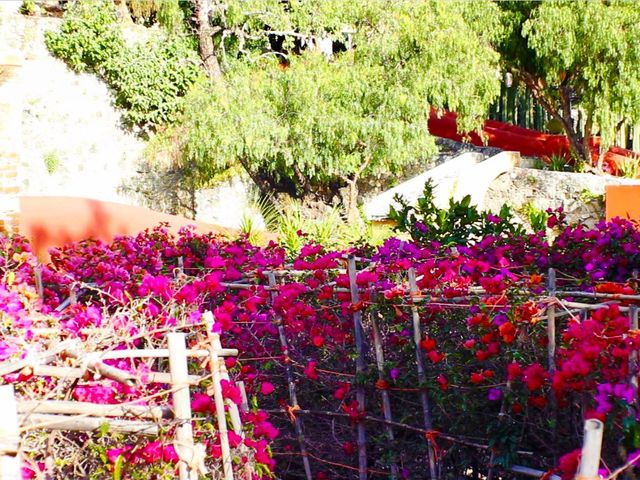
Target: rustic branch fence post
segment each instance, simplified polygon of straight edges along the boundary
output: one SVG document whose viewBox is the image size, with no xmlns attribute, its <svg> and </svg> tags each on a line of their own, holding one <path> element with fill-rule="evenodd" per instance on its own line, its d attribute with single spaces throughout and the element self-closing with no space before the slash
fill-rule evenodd
<svg viewBox="0 0 640 480">
<path fill-rule="evenodd" d="M 547 286 L 548 292 L 551 302 L 547 308 L 547 322 L 548 350 L 548 369 L 550 374 L 554 374 L 556 367 L 555 362 L 556 340 L 555 316 L 556 286 L 556 276 L 555 269 L 551 268 L 548 271 Z"/>
<path fill-rule="evenodd" d="M 371 320 L 373 333 L 375 352 L 379 380 L 384 381 L 384 353 L 379 328 L 373 312 L 371 314 Z M 384 388 L 381 389 L 381 393 L 383 408 L 383 412 L 385 420 L 390 422 L 393 421 L 390 398 L 388 390 Z M 394 459 L 390 466 L 391 474 L 392 479 L 397 480 L 399 473 L 397 464 Z M 388 439 L 393 445 L 394 439 L 394 435 L 393 428 L 388 423 L 385 427 Z"/>
<path fill-rule="evenodd" d="M 557 296 L 556 273 L 555 268 L 549 268 L 548 271 L 547 283 L 548 295 L 550 299 L 550 303 L 547 309 L 547 335 L 548 343 L 547 347 L 548 359 L 548 372 L 552 378 L 556 370 L 556 363 L 555 359 L 556 351 L 556 308 Z M 551 439 L 554 450 L 557 443 L 557 429 L 558 415 L 556 398 L 553 394 L 550 401 L 551 407 L 552 433 Z M 557 463 L 557 456 L 554 452 L 554 463 Z"/>
<path fill-rule="evenodd" d="M 638 407 L 638 398 L 639 394 L 638 389 L 638 355 L 637 350 L 633 349 L 629 358 L 629 381 L 632 386 L 634 395 L 634 406 Z M 638 309 L 637 305 L 630 305 L 628 313 L 629 317 L 629 324 L 632 331 L 638 331 Z"/>
<path fill-rule="evenodd" d="M 180 459 L 179 466 L 179 480 L 190 480 L 197 479 L 197 474 L 191 467 L 195 451 L 192 428 L 187 356 L 185 333 L 167 333 L 167 338 L 169 354 L 169 362 L 173 392 L 174 416 L 179 423 L 176 429 L 175 438 L 176 442 L 174 446 Z"/>
<path fill-rule="evenodd" d="M 601 480 L 598 472 L 600 463 L 601 449 L 603 437 L 604 424 L 600 420 L 594 419 L 585 420 L 583 444 L 580 463 L 575 478 L 577 480 Z"/>
<path fill-rule="evenodd" d="M 420 393 L 420 397 L 423 413 L 425 429 L 429 431 L 433 430 L 432 420 L 427 392 L 424 388 L 426 382 L 426 378 L 424 366 L 424 359 L 420 345 L 422 335 L 419 314 L 417 307 L 412 299 L 419 293 L 416 280 L 415 268 L 411 267 L 407 271 L 410 289 L 413 332 L 413 336 L 416 356 L 416 363 L 418 380 L 421 386 Z M 437 461 L 431 439 L 427 437 L 428 455 L 428 460 L 431 479 L 433 480 L 437 479 Z"/>
<path fill-rule="evenodd" d="M 290 363 L 288 342 L 282 318 L 277 314 L 275 318 L 279 335 L 282 352 L 285 358 L 285 370 L 288 386 L 290 402 L 293 409 L 299 408 L 293 374 Z M 296 415 L 293 419 L 294 426 L 300 448 L 305 474 L 307 480 L 312 480 L 312 473 L 309 459 L 305 443 L 302 420 Z M 269 287 L 271 288 L 270 296 L 273 309 L 273 302 L 277 295 L 275 290 L 276 284 L 275 274 L 272 272 L 268 272 L 267 275 Z"/>
<path fill-rule="evenodd" d="M 207 311 L 203 313 L 203 319 L 205 326 L 207 339 L 209 343 L 210 358 L 209 359 L 210 368 L 212 375 L 215 375 L 215 365 L 218 364 L 220 376 L 222 380 L 230 381 L 230 377 L 227 370 L 224 360 L 220 360 L 218 352 L 222 351 L 222 347 L 219 334 L 213 332 L 213 328 L 215 321 L 212 312 Z M 238 406 L 232 400 L 225 400 L 229 410 L 229 414 L 234 432 L 238 435 L 244 437 L 240 415 Z M 212 385 L 210 391 L 206 393 L 216 395 Z"/>
<path fill-rule="evenodd" d="M 363 373 L 365 369 L 364 348 L 364 338 L 362 322 L 362 313 L 357 305 L 360 302 L 357 281 L 356 258 L 351 254 L 348 258 L 348 272 L 350 284 L 351 301 L 352 305 L 356 306 L 353 316 L 356 350 L 357 350 L 356 365 L 356 397 L 360 412 L 365 413 L 365 394 L 363 386 L 361 385 Z M 357 426 L 357 439 L 359 466 L 359 480 L 367 480 L 366 432 L 364 423 L 360 421 Z"/>
<path fill-rule="evenodd" d="M 0 387 L 0 410 L 2 413 L 2 420 L 0 423 L 0 480 L 16 480 L 22 478 L 21 471 L 21 463 L 18 451 L 20 442 L 18 420 L 15 394 L 13 385 L 4 385 Z"/>
<path fill-rule="evenodd" d="M 230 381 L 230 377 L 223 359 L 220 359 L 218 353 L 222 348 L 219 334 L 213 331 L 215 320 L 212 312 L 206 311 L 203 315 L 210 352 L 209 363 L 210 368 L 213 377 L 213 381 L 208 394 L 213 394 L 216 406 L 216 411 L 220 434 L 227 436 L 227 431 L 226 418 L 224 414 L 224 401 L 221 387 L 220 380 Z M 238 407 L 232 400 L 227 400 L 226 403 L 229 409 L 229 413 L 234 433 L 244 439 L 244 434 L 242 427 L 241 419 Z M 223 459 L 223 464 L 225 480 L 233 480 L 232 459 L 229 452 L 228 462 Z M 254 471 L 251 466 L 248 462 L 245 466 L 245 472 L 250 479 Z M 239 450 L 243 452 L 247 449 L 242 443 Z"/>
</svg>

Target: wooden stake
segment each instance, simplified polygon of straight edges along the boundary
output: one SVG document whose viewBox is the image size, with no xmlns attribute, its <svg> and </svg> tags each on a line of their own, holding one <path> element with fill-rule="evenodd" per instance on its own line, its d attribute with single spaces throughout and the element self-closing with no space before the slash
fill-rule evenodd
<svg viewBox="0 0 640 480">
<path fill-rule="evenodd" d="M 576 480 L 599 480 L 598 470 L 599 468 L 604 425 L 600 420 L 594 419 L 585 420 L 582 453 L 580 462 L 576 476 Z"/>
<path fill-rule="evenodd" d="M 104 417 L 112 417 L 131 416 L 139 418 L 150 418 L 154 420 L 169 419 L 173 418 L 173 413 L 169 407 L 136 405 L 104 404 L 97 404 L 89 402 L 44 400 L 24 400 L 17 402 L 17 412 L 23 414 L 32 414 L 36 413 L 45 414 L 78 415 L 86 415 Z"/>
<path fill-rule="evenodd" d="M 547 324 L 548 346 L 548 370 L 552 376 L 556 369 L 555 361 L 556 341 L 555 314 L 555 306 L 552 302 L 547 308 Z M 556 290 L 556 280 L 555 269 L 551 268 L 548 271 L 548 294 L 552 301 L 555 302 Z"/>
<path fill-rule="evenodd" d="M 42 266 L 43 265 L 38 262 L 34 269 L 35 280 L 36 288 L 38 295 L 40 299 L 44 299 L 44 290 L 42 278 Z"/>
<path fill-rule="evenodd" d="M 20 457 L 18 453 L 20 441 L 19 432 L 19 425 L 16 406 L 16 402 L 13 384 L 0 386 L 0 410 L 2 413 L 2 420 L 0 423 L 0 480 L 16 480 L 22 478 Z"/>
<path fill-rule="evenodd" d="M 376 359 L 379 380 L 384 380 L 384 353 L 379 328 L 373 313 L 371 319 L 373 334 Z M 381 393 L 384 417 L 386 421 L 393 421 L 389 392 L 385 389 L 381 389 Z M 398 467 L 395 461 L 390 465 L 391 475 L 391 479 L 397 479 L 399 474 Z M 385 427 L 388 439 L 393 445 L 394 439 L 394 435 L 393 428 L 388 423 Z"/>
<path fill-rule="evenodd" d="M 291 406 L 293 409 L 299 408 L 293 374 L 290 364 L 288 343 L 282 319 L 276 315 L 275 320 L 279 334 L 279 338 L 283 354 L 285 357 L 285 371 L 288 384 L 289 395 Z M 312 480 L 312 473 L 309 458 L 307 452 L 302 421 L 298 416 L 295 416 L 293 421 L 299 445 L 306 477 L 307 480 Z M 276 280 L 273 272 L 268 272 L 267 275 L 269 285 L 271 288 L 271 296 L 272 304 L 276 296 Z"/>
<path fill-rule="evenodd" d="M 213 328 L 215 321 L 213 314 L 209 311 L 203 312 L 203 321 L 205 325 L 206 333 L 210 351 L 210 368 L 213 374 L 214 354 L 222 350 L 222 347 L 219 334 L 213 332 Z M 231 400 L 227 398 L 226 403 L 228 407 L 234 433 L 240 436 L 244 437 L 238 406 Z M 220 376 L 222 380 L 230 381 L 230 377 L 224 361 L 218 361 Z"/>
<path fill-rule="evenodd" d="M 188 369 L 185 334 L 172 332 L 167 335 L 169 355 L 169 362 L 172 384 L 175 389 L 173 395 L 174 416 L 180 422 L 176 428 L 174 447 L 180 459 L 179 465 L 179 480 L 197 480 L 197 473 L 192 467 L 195 454 L 195 448 L 193 440 L 193 431 L 191 421 L 191 414 L 190 395 L 188 381 Z"/>
<path fill-rule="evenodd" d="M 420 343 L 422 339 L 421 327 L 419 313 L 416 306 L 412 305 L 411 309 L 412 313 L 413 335 L 416 358 L 417 374 L 419 383 L 423 387 L 420 392 L 420 398 L 422 406 L 425 429 L 429 431 L 433 429 L 428 396 L 424 386 L 426 382 L 426 377 L 424 367 L 424 359 Z M 428 444 L 428 459 L 431 478 L 433 480 L 437 479 L 437 463 L 431 440 L 427 438 Z M 415 269 L 412 267 L 407 270 L 411 296 L 412 298 L 419 294 L 416 279 Z"/>
<path fill-rule="evenodd" d="M 638 355 L 637 350 L 633 349 L 629 358 L 629 381 L 633 388 L 634 392 L 634 403 L 636 407 L 638 404 Z M 628 315 L 629 315 L 630 329 L 634 331 L 638 331 L 638 309 L 637 305 L 630 305 Z"/>
<path fill-rule="evenodd" d="M 362 323 L 362 314 L 360 309 L 355 309 L 353 316 L 356 349 L 357 353 L 356 362 L 356 381 L 358 384 L 356 387 L 356 398 L 358 402 L 360 412 L 365 412 L 365 395 L 364 388 L 359 384 L 365 369 L 364 348 L 364 338 Z M 366 430 L 363 422 L 359 422 L 357 428 L 358 433 L 357 438 L 359 465 L 359 480 L 367 480 Z M 348 269 L 350 285 L 351 301 L 352 305 L 357 305 L 359 302 L 359 293 L 357 283 L 356 257 L 352 256 L 348 256 Z"/>
<path fill-rule="evenodd" d="M 132 433 L 151 436 L 157 436 L 160 432 L 157 424 L 147 421 L 125 420 L 116 420 L 105 417 L 83 417 L 72 415 L 40 414 L 39 413 L 20 414 L 19 416 L 23 430 L 51 430 L 74 431 L 98 431 L 103 425 L 108 424 L 110 432 L 127 433 Z"/>
<path fill-rule="evenodd" d="M 245 385 L 243 381 L 236 382 L 236 383 L 240 391 L 242 400 L 241 406 L 241 410 L 245 413 L 249 411 L 248 397 L 247 396 Z"/>
<path fill-rule="evenodd" d="M 233 480 L 233 466 L 228 437 L 228 431 L 227 427 L 224 403 L 224 399 L 222 392 L 221 382 L 222 378 L 221 368 L 223 363 L 213 347 L 210 351 L 209 363 L 212 375 L 212 387 L 216 412 L 222 457 L 224 480 Z M 219 338 L 218 334 L 211 332 L 213 338 L 218 337 L 219 344 Z"/>
</svg>

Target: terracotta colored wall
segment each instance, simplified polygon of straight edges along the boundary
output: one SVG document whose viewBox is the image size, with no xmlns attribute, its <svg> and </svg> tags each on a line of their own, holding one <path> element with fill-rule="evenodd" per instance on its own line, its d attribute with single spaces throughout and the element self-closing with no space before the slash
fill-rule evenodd
<svg viewBox="0 0 640 480">
<path fill-rule="evenodd" d="M 82 198 L 62 197 L 35 197 L 25 196 L 20 198 L 20 233 L 29 239 L 38 255 L 45 262 L 48 258 L 47 250 L 51 247 L 60 246 L 68 242 L 92 238 L 110 242 L 117 235 L 134 235 L 146 228 L 151 228 L 162 222 L 169 222 L 171 232 L 177 232 L 181 226 L 195 225 L 198 233 L 212 232 L 237 236 L 238 232 L 214 225 L 194 221 L 183 217 L 159 213 L 146 208 Z"/>
<path fill-rule="evenodd" d="M 640 222 L 640 185 L 607 185 L 605 191 L 606 219 L 610 220 L 615 217 L 628 218 Z"/>
</svg>

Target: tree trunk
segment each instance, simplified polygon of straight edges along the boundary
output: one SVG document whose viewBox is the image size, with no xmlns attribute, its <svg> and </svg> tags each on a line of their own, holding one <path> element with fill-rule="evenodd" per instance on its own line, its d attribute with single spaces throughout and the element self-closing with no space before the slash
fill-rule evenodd
<svg viewBox="0 0 640 480">
<path fill-rule="evenodd" d="M 116 7 L 117 15 L 123 23 L 134 23 L 127 5 L 127 0 L 116 0 Z"/>
<path fill-rule="evenodd" d="M 206 72 L 210 79 L 218 80 L 222 78 L 222 72 L 215 52 L 212 35 L 213 34 L 209 19 L 209 13 L 211 9 L 210 0 L 195 0 L 195 7 L 196 13 L 199 53 L 204 65 Z"/>
<path fill-rule="evenodd" d="M 346 217 L 349 224 L 360 224 L 362 221 L 357 207 L 358 193 L 357 177 L 353 179 L 345 179 L 347 185 L 341 191 L 341 195 L 343 199 Z"/>
<path fill-rule="evenodd" d="M 517 71 L 518 76 L 523 80 L 532 93 L 534 97 L 538 102 L 552 117 L 560 122 L 570 143 L 572 150 L 585 161 L 588 165 L 592 165 L 592 161 L 589 147 L 585 148 L 573 126 L 571 115 L 567 86 L 560 86 L 561 112 L 555 107 L 553 99 L 549 99 L 545 94 L 544 90 L 545 86 L 544 81 L 535 77 L 529 73 L 524 71 Z"/>
</svg>

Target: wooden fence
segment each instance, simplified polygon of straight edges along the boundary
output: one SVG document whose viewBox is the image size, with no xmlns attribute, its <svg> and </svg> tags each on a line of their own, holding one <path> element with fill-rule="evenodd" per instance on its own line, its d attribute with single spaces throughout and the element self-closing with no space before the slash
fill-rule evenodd
<svg viewBox="0 0 640 480">
<path fill-rule="evenodd" d="M 225 400 L 222 395 L 221 381 L 230 379 L 221 357 L 238 355 L 238 350 L 222 348 L 219 336 L 211 331 L 215 318 L 209 311 L 203 315 L 205 329 L 200 335 L 197 349 L 186 349 L 185 333 L 175 332 L 167 334 L 167 349 L 119 350 L 104 352 L 83 352 L 79 341 L 65 341 L 39 359 L 38 363 L 19 361 L 0 365 L 0 376 L 19 371 L 29 365 L 35 375 L 69 378 L 80 378 L 88 371 L 130 386 L 139 381 L 133 374 L 102 363 L 106 359 L 129 358 L 169 358 L 169 372 L 150 372 L 149 377 L 152 382 L 169 384 L 174 406 L 148 407 L 126 403 L 107 405 L 79 402 L 15 399 L 12 385 L 0 386 L 0 409 L 5 415 L 0 423 L 0 480 L 13 480 L 20 465 L 20 433 L 33 429 L 55 430 L 94 431 L 107 422 L 110 430 L 156 436 L 161 423 L 169 421 L 176 425 L 174 443 L 179 459 L 179 480 L 193 480 L 207 475 L 204 459 L 204 446 L 194 443 L 191 421 L 190 386 L 197 385 L 206 378 L 213 380 L 209 393 L 214 397 L 218 430 L 220 434 L 223 478 L 229 480 L 234 478 L 225 417 Z M 454 437 L 444 432 L 433 432 L 430 401 L 426 389 L 416 389 L 424 421 L 420 426 L 399 422 L 393 419 L 391 399 L 387 391 L 380 388 L 383 411 L 382 418 L 366 413 L 366 398 L 363 390 L 355 386 L 361 417 L 355 428 L 358 464 L 354 468 L 361 480 L 368 479 L 367 428 L 371 425 L 382 425 L 389 442 L 398 431 L 418 433 L 426 444 L 425 472 L 434 480 L 440 477 L 435 436 L 489 452 L 490 446 Z M 548 343 L 548 370 L 555 371 L 557 320 L 564 317 L 578 318 L 586 312 L 626 301 L 640 301 L 640 295 L 626 295 L 560 290 L 556 289 L 555 270 L 549 269 L 547 292 L 536 299 L 547 304 L 540 320 L 546 320 Z M 289 362 L 285 360 L 284 365 L 291 408 L 296 414 L 292 416 L 292 424 L 302 458 L 305 478 L 313 480 L 313 460 L 324 461 L 308 452 L 302 416 L 348 417 L 346 413 L 316 410 L 299 405 L 294 377 Z M 376 368 L 382 380 L 385 353 L 376 321 L 366 322 L 369 331 L 365 331 L 361 310 L 352 312 L 356 355 L 356 375 L 365 369 L 365 338 L 373 340 Z M 411 309 L 416 371 L 420 380 L 424 380 L 424 353 L 420 346 L 422 336 L 418 305 L 428 305 L 433 299 L 422 295 L 417 285 L 416 271 L 411 267 L 406 273 L 407 300 Z M 603 425 L 596 420 L 586 420 L 583 457 L 579 473 L 580 479 L 596 479 L 599 462 Z M 357 305 L 361 291 L 356 282 L 358 262 L 367 264 L 368 260 L 349 256 L 346 261 L 350 288 L 335 288 L 336 292 L 350 293 L 352 303 Z M 278 288 L 277 278 L 307 273 L 303 271 L 279 270 L 265 273 L 273 300 Z M 208 376 L 191 376 L 187 369 L 187 360 L 194 357 L 208 360 Z M 243 435 L 238 406 L 227 400 L 231 427 L 236 434 Z M 289 359 L 289 343 L 282 319 L 277 317 L 272 319 L 277 327 L 283 355 Z M 628 313 L 632 330 L 638 329 L 638 309 L 633 305 L 621 305 L 619 310 Z M 451 306 L 484 294 L 481 288 L 467 296 L 437 300 L 439 305 L 449 301 Z M 542 477 L 545 472 L 516 465 L 510 468 L 514 472 L 534 477 Z M 75 367 L 60 367 L 47 365 L 60 355 L 74 359 Z M 252 289 L 259 283 L 224 283 L 227 289 Z M 389 478 L 400 479 L 398 465 L 391 464 L 388 472 Z M 637 374 L 638 362 L 635 353 L 631 359 L 630 371 Z M 637 378 L 633 374 L 630 382 L 635 386 L 637 399 Z M 493 477 L 493 467 L 489 466 L 488 478 Z M 576 298 L 587 299 L 577 303 Z"/>
<path fill-rule="evenodd" d="M 228 406 L 232 429 L 237 435 L 243 436 L 238 405 L 223 398 L 221 380 L 229 378 L 222 357 L 238 355 L 237 350 L 222 348 L 218 334 L 212 332 L 213 316 L 207 311 L 204 316 L 205 331 L 199 344 L 207 348 L 187 349 L 186 334 L 181 332 L 167 333 L 167 349 L 116 350 L 107 352 L 83 352 L 79 341 L 63 341 L 54 351 L 40 357 L 40 362 L 29 361 L 28 367 L 22 361 L 0 365 L 0 376 L 19 371 L 26 367 L 31 369 L 34 375 L 63 378 L 81 378 L 87 372 L 130 386 L 138 384 L 141 380 L 131 373 L 103 363 L 103 361 L 123 358 L 168 359 L 169 372 L 149 372 L 149 382 L 170 385 L 169 389 L 153 396 L 172 395 L 172 406 L 142 406 L 137 401 L 117 404 L 97 404 L 88 402 L 43 400 L 17 400 L 14 395 L 13 385 L 0 386 L 0 409 L 3 413 L 3 420 L 0 424 L 0 480 L 15 480 L 21 478 L 19 449 L 21 433 L 34 430 L 95 431 L 108 424 L 109 431 L 151 436 L 158 436 L 162 424 L 176 426 L 173 445 L 179 458 L 179 480 L 195 480 L 209 474 L 204 462 L 206 456 L 204 445 L 195 443 L 193 438 L 190 387 L 198 385 L 205 379 L 211 382 L 210 392 L 214 399 L 222 456 L 223 480 L 233 480 L 232 459 L 227 433 L 228 429 L 224 404 Z M 189 375 L 188 358 L 200 358 L 208 360 L 209 373 L 201 376 Z M 74 359 L 79 367 L 62 367 L 48 366 L 60 356 Z"/>
</svg>

